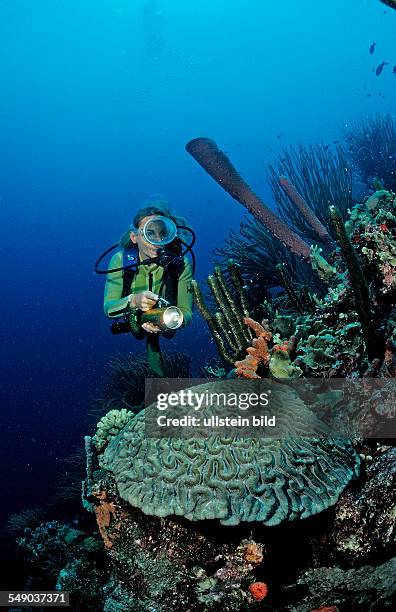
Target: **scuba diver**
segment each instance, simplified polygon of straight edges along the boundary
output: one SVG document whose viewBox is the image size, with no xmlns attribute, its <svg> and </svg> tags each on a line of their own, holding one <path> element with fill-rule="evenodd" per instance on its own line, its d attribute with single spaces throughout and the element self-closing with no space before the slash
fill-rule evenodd
<svg viewBox="0 0 396 612">
<path fill-rule="evenodd" d="M 172 337 L 176 329 L 188 325 L 192 319 L 193 297 L 191 283 L 194 274 L 195 258 L 192 250 L 195 240 L 195 235 L 192 229 L 184 225 L 182 221 L 170 212 L 166 199 L 162 196 L 153 196 L 138 210 L 129 229 L 122 236 L 118 244 L 111 247 L 97 259 L 95 267 L 97 273 L 107 275 L 104 296 L 104 311 L 107 317 L 115 320 L 111 327 L 112 334 L 131 332 L 138 340 L 146 337 L 148 362 L 152 370 L 159 376 L 163 376 L 163 366 L 158 336 Z M 111 259 L 107 270 L 99 270 L 99 265 L 106 255 L 117 247 L 118 249 Z M 186 235 L 191 234 L 190 244 L 185 243 Z M 186 256 L 187 252 L 191 255 L 192 264 Z"/>
</svg>

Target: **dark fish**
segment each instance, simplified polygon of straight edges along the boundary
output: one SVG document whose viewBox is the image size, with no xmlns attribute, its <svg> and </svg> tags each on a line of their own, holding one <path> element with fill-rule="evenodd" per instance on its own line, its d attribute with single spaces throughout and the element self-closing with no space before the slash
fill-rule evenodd
<svg viewBox="0 0 396 612">
<path fill-rule="evenodd" d="M 371 94 L 369 93 L 368 92 L 367 97 L 371 97 Z"/>
<path fill-rule="evenodd" d="M 382 73 L 384 66 L 388 65 L 389 63 L 385 61 L 378 65 L 375 72 L 376 76 L 378 76 Z"/>
<path fill-rule="evenodd" d="M 370 55 L 372 55 L 373 54 L 375 50 L 376 42 L 374 42 L 370 45 L 369 50 Z"/>
<path fill-rule="evenodd" d="M 340 141 L 336 140 L 335 139 L 334 144 L 338 144 L 339 142 Z"/>
<path fill-rule="evenodd" d="M 324 150 L 326 151 L 328 149 L 330 145 L 328 144 L 324 146 Z"/>
<path fill-rule="evenodd" d="M 284 134 L 277 134 L 277 139 L 280 139 L 283 135 Z"/>
<path fill-rule="evenodd" d="M 396 74 L 396 65 L 395 65 L 392 70 L 392 73 L 395 74 Z"/>
</svg>

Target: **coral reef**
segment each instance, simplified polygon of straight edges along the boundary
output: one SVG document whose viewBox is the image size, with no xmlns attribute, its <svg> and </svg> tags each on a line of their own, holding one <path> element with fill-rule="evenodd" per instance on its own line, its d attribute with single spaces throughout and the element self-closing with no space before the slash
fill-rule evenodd
<svg viewBox="0 0 396 612">
<path fill-rule="evenodd" d="M 396 559 L 392 559 L 377 566 L 368 565 L 353 569 L 346 570 L 336 566 L 324 566 L 308 570 L 299 577 L 295 585 L 289 586 L 290 591 L 303 589 L 309 593 L 300 605 L 293 605 L 286 609 L 292 612 L 306 612 L 323 601 L 333 601 L 338 604 L 349 606 L 342 609 L 355 610 L 374 611 L 391 610 L 392 600 L 395 590 Z M 334 606 L 322 606 L 318 609 L 322 612 L 338 609 Z"/>
<path fill-rule="evenodd" d="M 57 521 L 48 521 L 33 529 L 25 529 L 23 537 L 18 538 L 17 543 L 30 568 L 30 576 L 29 580 L 30 588 L 67 590 L 71 592 L 71 604 L 74 610 L 89 610 L 93 612 L 102 608 L 106 585 L 109 580 L 109 575 L 103 547 L 99 538 L 88 534 L 83 531 Z"/>
<path fill-rule="evenodd" d="M 310 610 L 361 610 L 377 612 L 393 608 L 395 561 L 389 558 L 393 543 L 391 520 L 395 500 L 394 473 L 395 450 L 377 445 L 369 449 L 372 459 L 359 481 L 343 493 L 335 508 L 302 521 L 295 521 L 285 526 L 265 528 L 256 522 L 229 527 L 210 520 L 192 522 L 173 515 L 164 518 L 147 515 L 121 498 L 115 481 L 110 471 L 96 470 L 93 475 L 93 488 L 96 493 L 96 504 L 108 503 L 111 508 L 102 524 L 103 549 L 107 558 L 107 573 L 101 568 L 100 555 L 96 553 L 96 566 L 90 565 L 92 559 L 83 552 L 90 541 L 97 551 L 98 539 L 86 538 L 78 531 L 65 534 L 70 543 L 70 556 L 62 556 L 55 575 L 58 588 L 70 588 L 85 605 L 81 609 L 92 609 L 92 598 L 100 599 L 97 609 L 121 612 L 171 612 L 176 609 L 209 612 L 272 609 L 282 612 L 306 612 Z M 43 541 L 43 529 L 27 535 L 39 554 L 48 555 L 46 546 L 40 550 L 36 545 Z M 64 539 L 64 526 L 59 525 L 53 531 L 56 544 Z M 359 531 L 359 518 L 350 494 L 357 503 L 358 512 L 363 521 Z M 356 530 L 358 535 L 355 546 L 348 545 Z M 72 551 L 81 555 L 73 560 Z M 287 555 L 282 544 L 287 541 Z M 356 566 L 356 552 L 361 562 Z"/>
<path fill-rule="evenodd" d="M 96 487 L 104 492 L 115 509 L 105 537 L 113 543 L 107 550 L 113 580 L 106 589 L 107 595 L 103 609 L 108 610 L 144 612 L 155 609 L 161 612 L 170 612 L 175 609 L 203 611 L 208 610 L 227 610 L 236 612 L 253 601 L 248 585 L 256 583 L 256 576 L 263 564 L 263 546 L 249 538 L 225 533 L 226 527 L 213 529 L 210 523 L 191 530 L 189 522 L 172 516 L 166 519 L 146 515 L 122 501 L 116 494 L 116 489 L 109 475 L 100 474 Z"/>
<path fill-rule="evenodd" d="M 355 249 L 363 261 L 370 275 L 370 282 L 375 285 L 380 280 L 379 290 L 381 294 L 391 294 L 396 287 L 396 283 L 394 279 L 396 272 L 396 217 L 394 204 L 395 194 L 384 190 L 379 190 L 374 193 L 361 204 L 356 206 L 352 211 L 348 228 Z"/>
<path fill-rule="evenodd" d="M 326 253 L 333 248 L 329 237 L 333 232 L 328 212 L 329 206 L 334 205 L 339 209 L 342 219 L 346 219 L 348 212 L 363 196 L 364 190 L 378 188 L 379 182 L 391 190 L 396 191 L 396 133 L 391 115 L 383 115 L 352 122 L 345 132 L 345 143 L 334 148 L 324 144 L 283 148 L 277 161 L 268 168 L 267 177 L 271 185 L 275 204 L 274 213 L 305 241 L 324 246 Z M 231 231 L 224 246 L 215 250 L 220 263 L 232 257 L 241 267 L 242 274 L 246 281 L 258 274 L 264 287 L 269 287 L 282 283 L 275 268 L 280 261 L 286 263 L 294 282 L 299 281 L 321 291 L 308 266 L 302 265 L 298 258 L 271 230 L 270 225 L 260 222 L 257 215 L 242 220 L 238 233 Z"/>
<path fill-rule="evenodd" d="M 268 299 L 263 305 L 264 313 L 263 326 L 270 335 L 266 340 L 270 358 L 270 369 L 263 376 L 273 375 L 278 378 L 286 378 L 290 375 L 308 377 L 360 377 L 364 375 L 394 378 L 396 371 L 395 345 L 396 329 L 394 302 L 396 291 L 396 233 L 395 193 L 383 190 L 379 190 L 351 209 L 349 217 L 345 224 L 336 208 L 330 207 L 330 213 L 338 246 L 331 256 L 331 264 L 324 259 L 317 248 L 311 248 L 311 265 L 327 286 L 327 293 L 321 296 L 316 295 L 309 290 L 297 290 L 284 265 L 278 264 L 279 275 L 286 290 L 284 295 Z M 239 369 L 241 362 L 249 362 L 238 356 L 234 362 Z M 251 353 L 255 349 L 244 346 L 245 351 Z M 276 375 L 275 370 L 278 366 L 283 373 Z M 237 348 L 244 348 L 241 342 Z"/>
<path fill-rule="evenodd" d="M 359 490 L 351 489 L 343 493 L 335 511 L 334 526 L 327 536 L 334 552 L 332 557 L 351 567 L 357 563 L 369 563 L 376 554 L 386 559 L 392 552 L 395 544 L 396 526 L 396 448 L 382 447 L 382 452 L 374 461 L 371 457 L 366 467 L 366 481 Z"/>
<path fill-rule="evenodd" d="M 339 377 L 351 382 L 361 379 L 359 402 L 368 404 L 368 427 L 373 438 L 373 413 L 389 422 L 396 396 L 392 389 L 396 375 L 396 242 L 395 193 L 379 189 L 360 204 L 352 205 L 353 177 L 341 148 L 336 157 L 325 148 L 293 150 L 286 162 L 292 170 L 279 185 L 279 167 L 272 175 L 286 208 L 282 218 L 293 224 L 293 232 L 257 198 L 214 142 L 199 138 L 188 145 L 188 150 L 227 191 L 256 215 L 272 245 L 281 243 L 312 268 L 310 274 L 324 290 L 317 292 L 315 285 L 301 285 L 285 262 L 274 257 L 271 274 L 282 283 L 284 293 L 266 293 L 261 318 L 255 321 L 240 269 L 231 261 L 226 272 L 217 267 L 208 280 L 212 303 L 209 307 L 197 282 L 193 287 L 197 304 L 215 340 L 222 363 L 206 370 L 215 380 L 190 389 L 198 394 L 209 389 L 216 394 L 242 392 L 242 385 L 277 384 L 280 395 L 271 396 L 271 412 L 277 415 L 277 437 L 244 436 L 240 431 L 186 431 L 188 435 L 151 437 L 148 432 L 158 413 L 155 404 L 135 411 L 132 386 L 121 384 L 123 402 L 109 408 L 124 408 L 124 418 L 113 430 L 117 415 L 110 415 L 110 430 L 105 418 L 95 438 L 87 437 L 87 476 L 83 489 L 85 504 L 95 518 L 110 574 L 102 589 L 104 611 L 169 612 L 178 608 L 197 612 L 272 609 L 282 612 L 367 610 L 377 612 L 391 608 L 394 593 L 395 449 L 371 439 L 320 435 L 328 430 L 290 383 L 297 379 L 309 379 L 318 411 L 337 413 L 340 398 L 337 390 L 324 391 L 324 380 Z M 202 420 L 220 412 L 209 400 L 199 408 Z M 326 250 L 304 243 L 298 235 L 316 236 Z M 305 187 L 299 173 L 306 166 L 310 170 Z M 382 381 L 371 397 L 368 384 Z M 121 367 L 114 379 L 115 388 L 124 371 Z M 309 422 L 314 436 L 303 435 Z M 181 414 L 183 403 L 172 407 Z"/>
<path fill-rule="evenodd" d="M 148 419 L 156 417 L 156 405 L 152 405 L 131 419 L 119 435 L 113 439 L 99 459 L 100 466 L 114 475 L 120 497 L 145 513 L 162 517 L 172 515 L 183 516 L 193 521 L 219 519 L 223 525 L 236 525 L 242 521 L 257 522 L 275 526 L 283 521 L 305 518 L 322 511 L 335 503 L 348 482 L 358 474 L 360 461 L 349 439 L 303 438 L 307 422 L 322 430 L 296 393 L 286 387 L 281 387 L 272 399 L 271 408 L 279 417 L 278 438 L 243 438 L 240 433 L 211 435 L 205 439 L 192 435 L 184 439 L 164 437 L 159 441 L 144 434 Z M 241 393 L 245 388 L 242 381 L 214 381 L 210 386 L 211 393 Z M 205 419 L 215 413 L 211 403 L 201 408 L 201 418 Z M 193 387 L 194 393 L 205 392 L 207 385 Z"/>
<path fill-rule="evenodd" d="M 275 164 L 268 167 L 267 176 L 271 186 L 275 203 L 274 212 L 296 233 L 305 240 L 324 247 L 327 253 L 333 249 L 331 235 L 333 231 L 329 217 L 329 206 L 336 204 L 344 219 L 360 193 L 352 161 L 348 160 L 345 152 L 339 144 L 334 150 L 327 145 L 319 144 L 305 147 L 301 143 L 298 147 L 284 148 Z M 242 275 L 248 285 L 256 274 L 263 289 L 284 284 L 277 263 L 282 262 L 288 270 L 288 274 L 295 285 L 307 285 L 319 293 L 323 293 L 323 287 L 311 268 L 307 265 L 278 239 L 274 235 L 262 222 L 251 216 L 242 220 L 238 232 L 231 230 L 223 247 L 215 249 L 216 260 L 223 265 L 228 258 L 234 259 L 241 267 Z"/>
</svg>

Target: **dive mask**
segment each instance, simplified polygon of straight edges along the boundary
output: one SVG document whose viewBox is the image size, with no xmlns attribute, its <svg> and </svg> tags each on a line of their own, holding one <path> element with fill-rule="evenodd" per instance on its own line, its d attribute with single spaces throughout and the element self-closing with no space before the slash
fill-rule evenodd
<svg viewBox="0 0 396 612">
<path fill-rule="evenodd" d="M 138 231 L 146 242 L 155 246 L 164 246 L 169 244 L 177 237 L 177 227 L 174 221 L 168 217 L 157 215 L 150 217 L 150 218 Z"/>
</svg>

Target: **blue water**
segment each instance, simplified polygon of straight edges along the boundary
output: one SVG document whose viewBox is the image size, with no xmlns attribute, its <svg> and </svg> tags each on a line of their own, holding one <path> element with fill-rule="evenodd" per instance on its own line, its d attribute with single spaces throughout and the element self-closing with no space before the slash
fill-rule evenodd
<svg viewBox="0 0 396 612">
<path fill-rule="evenodd" d="M 340 128 L 365 114 L 395 112 L 396 13 L 377 0 L 336 0 L 327 3 L 311 0 L 216 0 L 78 0 L 2 0 L 0 4 L 0 169 L 1 285 L 0 318 L 2 329 L 0 348 L 2 411 L 0 464 L 3 468 L 1 518 L 26 507 L 46 502 L 63 467 L 62 459 L 77 447 L 92 422 L 87 415 L 90 399 L 98 393 L 105 363 L 117 352 L 145 348 L 129 337 L 111 337 L 102 309 L 103 279 L 92 274 L 95 258 L 126 229 L 140 201 L 154 191 L 167 194 L 175 209 L 186 217 L 197 232 L 197 278 L 203 280 L 212 268 L 212 248 L 221 245 L 230 228 L 236 228 L 244 212 L 185 152 L 185 144 L 197 135 L 213 138 L 262 197 L 271 205 L 271 194 L 265 179 L 265 165 L 274 159 L 283 145 L 340 140 Z M 213 351 L 204 323 L 196 313 L 193 325 L 178 334 L 172 348 L 187 350 L 198 367 L 207 352 Z M 372 70 L 385 59 L 389 64 L 378 78 Z M 378 44 L 372 56 L 368 50 L 373 40 Z"/>
</svg>

